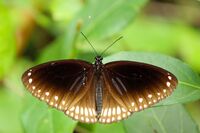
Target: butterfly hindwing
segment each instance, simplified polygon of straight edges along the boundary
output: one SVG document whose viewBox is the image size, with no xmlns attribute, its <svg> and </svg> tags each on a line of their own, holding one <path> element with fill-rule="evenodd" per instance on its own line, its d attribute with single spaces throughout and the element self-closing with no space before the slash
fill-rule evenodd
<svg viewBox="0 0 200 133">
<path fill-rule="evenodd" d="M 100 119 L 100 123 L 108 123 L 118 121 L 127 118 L 131 113 L 139 111 L 151 106 L 156 103 L 170 95 L 176 87 L 178 82 L 175 76 L 169 72 L 161 68 L 143 63 L 134 62 L 126 61 L 116 61 L 118 62 L 113 62 L 105 64 L 104 71 L 104 80 L 105 84 L 104 93 L 102 112 Z"/>
<path fill-rule="evenodd" d="M 104 72 L 103 75 L 104 83 L 105 85 L 103 89 L 103 95 L 102 110 L 99 118 L 99 122 L 102 123 L 110 123 L 114 122 L 119 121 L 128 117 L 131 113 L 128 109 L 124 101 L 117 95 L 120 93 L 118 93 L 116 88 L 113 88 L 112 84 L 110 82 L 109 76 L 107 72 Z"/>
<path fill-rule="evenodd" d="M 35 96 L 41 100 L 44 101 L 51 106 L 63 111 L 66 114 L 72 118 L 84 122 L 96 122 L 95 101 L 95 93 L 91 86 L 94 73 L 92 69 L 92 64 L 84 61 L 78 60 L 63 60 L 59 61 L 54 61 L 39 65 L 29 69 L 22 75 L 22 80 L 27 89 Z"/>
</svg>

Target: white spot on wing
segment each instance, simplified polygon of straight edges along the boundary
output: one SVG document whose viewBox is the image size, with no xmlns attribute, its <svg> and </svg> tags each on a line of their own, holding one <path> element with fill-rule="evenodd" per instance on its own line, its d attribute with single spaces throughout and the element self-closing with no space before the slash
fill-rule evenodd
<svg viewBox="0 0 200 133">
<path fill-rule="evenodd" d="M 86 122 L 89 122 L 89 118 L 86 118 Z"/>
<path fill-rule="evenodd" d="M 166 82 L 167 87 L 170 87 L 171 83 L 170 82 Z"/>
<path fill-rule="evenodd" d="M 31 72 L 30 72 L 26 75 L 31 76 Z"/>
<path fill-rule="evenodd" d="M 90 117 L 91 116 L 93 115 L 92 110 L 91 108 L 87 109 L 89 110 Z"/>
<path fill-rule="evenodd" d="M 86 107 L 85 110 L 85 115 L 88 116 L 88 111 Z"/>
<path fill-rule="evenodd" d="M 117 120 L 121 120 L 121 116 L 119 116 L 118 115 Z"/>
<path fill-rule="evenodd" d="M 49 96 L 49 92 L 45 92 L 45 95 L 48 96 Z"/>
<path fill-rule="evenodd" d="M 117 114 L 120 114 L 121 112 L 121 110 L 119 106 L 117 106 Z"/>
<path fill-rule="evenodd" d="M 79 106 L 77 106 L 75 110 L 75 113 L 78 114 L 79 114 Z"/>
<path fill-rule="evenodd" d="M 107 114 L 107 110 L 109 109 L 105 108 L 103 114 L 103 116 L 106 116 Z"/>
<path fill-rule="evenodd" d="M 155 99 L 152 101 L 155 103 L 158 101 Z"/>
<path fill-rule="evenodd" d="M 115 121 L 115 117 L 112 117 L 112 121 Z"/>
<path fill-rule="evenodd" d="M 109 108 L 108 111 L 108 116 L 111 116 L 111 108 Z"/>
<path fill-rule="evenodd" d="M 107 118 L 107 123 L 110 123 L 110 118 Z"/>
<path fill-rule="evenodd" d="M 126 112 L 126 109 L 124 108 L 121 109 L 123 110 L 121 111 Z"/>
<path fill-rule="evenodd" d="M 142 103 L 143 102 L 143 98 L 139 98 L 139 102 Z"/>
<path fill-rule="evenodd" d="M 170 76 L 167 77 L 169 78 L 167 79 L 172 80 L 172 77 Z"/>
<path fill-rule="evenodd" d="M 115 108 L 112 109 L 112 114 L 115 115 Z"/>
<path fill-rule="evenodd" d="M 82 116 L 84 113 L 83 109 L 84 108 L 80 107 L 80 112 Z"/>
<path fill-rule="evenodd" d="M 126 114 L 124 112 L 122 116 L 124 119 L 126 116 Z"/>
<path fill-rule="evenodd" d="M 96 115 L 96 113 L 95 109 L 92 109 L 94 115 Z"/>
<path fill-rule="evenodd" d="M 75 115 L 75 119 L 78 119 L 78 115 Z"/>
<path fill-rule="evenodd" d="M 74 115 L 73 111 L 72 113 L 71 111 L 70 116 L 73 117 Z"/>
<path fill-rule="evenodd" d="M 31 84 L 33 80 L 32 79 L 31 77 L 29 80 L 28 80 L 30 84 Z"/>
<path fill-rule="evenodd" d="M 74 107 L 70 108 L 70 111 L 74 111 L 75 107 L 73 106 Z"/>
<path fill-rule="evenodd" d="M 148 94 L 148 98 L 152 98 L 152 94 Z"/>
<path fill-rule="evenodd" d="M 56 96 L 53 98 L 57 101 L 58 100 L 58 96 Z"/>
</svg>

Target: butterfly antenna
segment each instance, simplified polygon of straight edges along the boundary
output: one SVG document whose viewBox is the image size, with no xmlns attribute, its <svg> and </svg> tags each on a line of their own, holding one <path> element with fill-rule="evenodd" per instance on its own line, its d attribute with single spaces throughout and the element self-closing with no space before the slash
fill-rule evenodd
<svg viewBox="0 0 200 133">
<path fill-rule="evenodd" d="M 121 39 L 124 37 L 122 36 L 117 39 L 104 50 L 100 55 L 100 56 L 104 56 L 102 55 L 113 45 Z"/>
<path fill-rule="evenodd" d="M 83 36 L 85 38 L 92 48 L 96 55 L 97 57 L 98 55 L 98 54 L 94 47 L 93 46 L 88 39 L 84 34 L 82 31 L 81 33 Z"/>
</svg>

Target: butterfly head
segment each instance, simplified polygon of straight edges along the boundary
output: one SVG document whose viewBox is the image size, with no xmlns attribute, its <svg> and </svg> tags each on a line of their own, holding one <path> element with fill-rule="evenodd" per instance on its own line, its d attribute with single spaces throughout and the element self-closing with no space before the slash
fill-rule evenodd
<svg viewBox="0 0 200 133">
<path fill-rule="evenodd" d="M 98 56 L 95 57 L 95 62 L 102 62 L 103 58 L 103 57 L 98 55 Z"/>
<path fill-rule="evenodd" d="M 95 59 L 95 65 L 97 69 L 101 68 L 103 57 L 101 56 L 96 56 Z"/>
</svg>

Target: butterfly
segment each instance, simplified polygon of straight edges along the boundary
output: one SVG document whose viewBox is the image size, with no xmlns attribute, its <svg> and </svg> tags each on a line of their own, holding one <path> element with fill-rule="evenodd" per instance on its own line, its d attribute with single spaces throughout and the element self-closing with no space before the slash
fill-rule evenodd
<svg viewBox="0 0 200 133">
<path fill-rule="evenodd" d="M 173 74 L 168 71 L 156 66 L 140 62 L 126 61 L 116 61 L 103 64 L 102 61 L 103 60 L 102 56 L 96 56 L 94 64 L 81 60 L 76 60 L 74 59 L 53 61 L 38 65 L 27 70 L 22 76 L 23 83 L 27 89 L 32 95 L 45 102 L 49 105 L 62 111 L 68 116 L 78 121 L 85 123 L 113 123 L 127 118 L 132 114 L 150 107 L 172 94 L 178 83 L 177 79 Z"/>
</svg>

